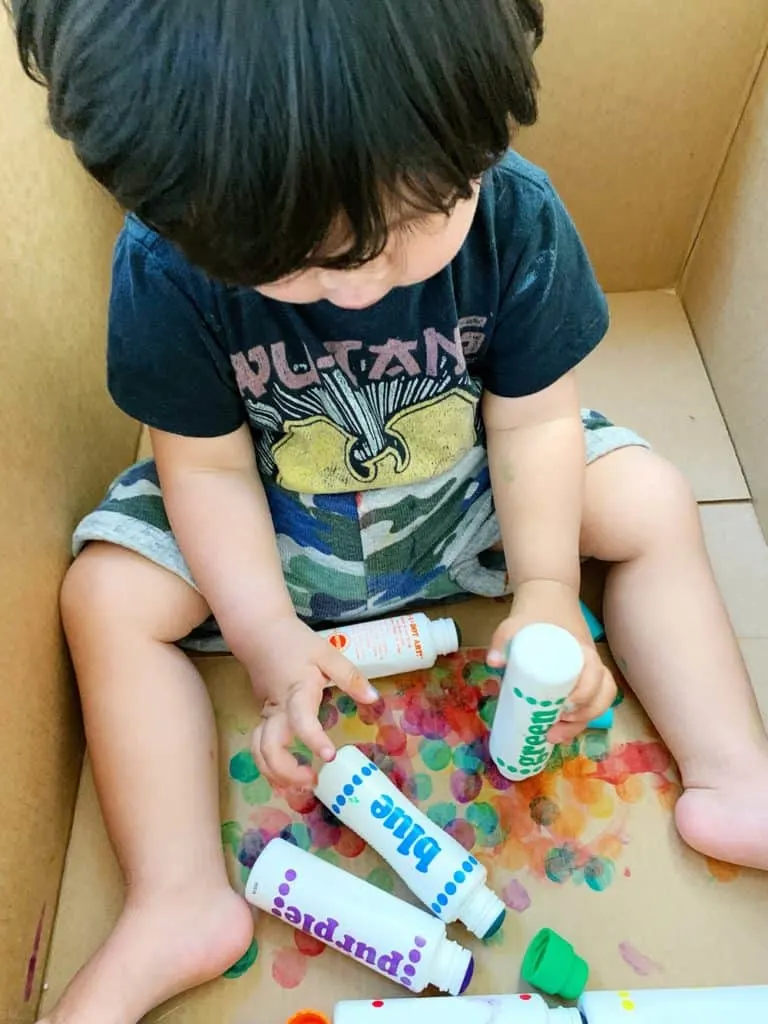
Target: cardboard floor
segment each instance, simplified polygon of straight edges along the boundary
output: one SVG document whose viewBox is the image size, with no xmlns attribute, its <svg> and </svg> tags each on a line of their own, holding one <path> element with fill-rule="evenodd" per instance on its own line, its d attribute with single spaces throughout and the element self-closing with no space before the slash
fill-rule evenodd
<svg viewBox="0 0 768 1024">
<path fill-rule="evenodd" d="M 419 802 L 475 850 L 510 909 L 501 937 L 486 947 L 472 941 L 478 965 L 473 992 L 519 991 L 519 961 L 529 939 L 545 924 L 565 934 L 591 963 L 594 989 L 767 983 L 768 876 L 709 862 L 683 847 L 670 819 L 677 784 L 674 769 L 642 711 L 628 694 L 609 737 L 587 734 L 542 777 L 507 789 L 481 766 L 485 722 L 466 707 L 487 709 L 497 683 L 482 669 L 482 650 L 505 611 L 504 602 L 471 601 L 443 610 L 458 618 L 467 648 L 428 675 L 385 684 L 386 710 L 382 720 L 366 723 L 334 696 L 325 710 L 336 742 L 368 742 L 384 765 L 400 774 Z M 763 707 L 768 718 L 768 551 L 750 505 L 743 478 L 679 301 L 668 293 L 614 296 L 612 335 L 582 369 L 585 402 L 640 431 L 686 471 L 703 503 L 703 518 L 713 560 Z M 328 1012 L 337 999 L 400 995 L 403 991 L 338 954 L 302 943 L 288 926 L 261 916 L 255 922 L 258 957 L 236 977 L 218 980 L 161 1008 L 148 1018 L 184 1024 L 279 1024 L 306 1005 Z M 215 708 L 221 737 L 222 836 L 234 885 L 241 886 L 251 851 L 271 835 L 288 829 L 299 843 L 407 898 L 390 871 L 348 833 L 321 820 L 314 805 L 293 809 L 271 795 L 265 783 L 233 770 L 232 758 L 245 749 L 256 715 L 245 676 L 230 658 L 200 660 Z M 45 984 L 44 1009 L 50 1007 L 68 979 L 107 933 L 121 905 L 120 879 L 101 821 L 88 765 L 83 774 Z M 450 722 L 438 759 L 417 729 L 402 731 L 403 715 L 432 707 Z M 584 593 L 594 603 L 600 596 L 600 575 L 587 568 Z M 468 933 L 452 928 L 453 937 L 466 942 Z"/>
</svg>

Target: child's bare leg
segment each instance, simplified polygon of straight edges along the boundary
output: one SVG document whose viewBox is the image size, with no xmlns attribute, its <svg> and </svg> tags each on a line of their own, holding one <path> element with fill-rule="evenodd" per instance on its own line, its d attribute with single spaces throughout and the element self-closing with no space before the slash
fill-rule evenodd
<svg viewBox="0 0 768 1024">
<path fill-rule="evenodd" d="M 221 846 L 218 806 L 216 736 L 211 707 L 201 679 L 188 658 L 173 645 L 208 615 L 204 601 L 183 581 L 137 555 L 110 545 L 93 544 L 78 558 L 65 583 L 62 598 L 63 615 L 80 687 L 91 760 L 104 817 L 126 880 L 126 906 L 111 936 L 73 981 L 48 1019 L 54 1024 L 133 1024 L 155 1005 L 228 969 L 243 953 L 252 939 L 253 921 L 247 905 L 229 888 Z"/>
<path fill-rule="evenodd" d="M 660 458 L 639 448 L 617 451 L 588 467 L 582 547 L 585 553 L 614 564 L 609 572 L 605 600 L 606 631 L 615 657 L 678 762 L 686 790 L 676 809 L 677 825 L 684 839 L 697 850 L 721 859 L 768 870 L 768 743 L 738 644 L 714 580 L 702 536 L 698 510 L 687 485 L 676 470 Z"/>
</svg>

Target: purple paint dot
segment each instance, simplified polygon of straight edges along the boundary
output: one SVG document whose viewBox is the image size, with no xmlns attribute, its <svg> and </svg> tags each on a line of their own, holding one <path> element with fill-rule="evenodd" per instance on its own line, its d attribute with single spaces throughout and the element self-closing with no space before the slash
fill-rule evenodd
<svg viewBox="0 0 768 1024">
<path fill-rule="evenodd" d="M 285 902 L 282 897 L 279 896 L 274 899 L 274 906 L 278 908 L 284 908 Z"/>
<path fill-rule="evenodd" d="M 418 964 L 421 960 L 421 954 L 416 950 L 412 950 L 409 955 L 409 960 L 414 964 Z"/>
<path fill-rule="evenodd" d="M 407 964 L 403 969 L 405 975 L 411 978 L 415 976 L 416 972 L 416 968 L 411 964 Z"/>
<path fill-rule="evenodd" d="M 290 887 L 288 884 L 284 883 L 279 886 L 279 893 L 283 896 L 289 895 L 290 891 Z"/>
<path fill-rule="evenodd" d="M 271 913 L 277 918 L 282 918 L 282 915 L 280 911 L 276 909 L 273 909 Z"/>
<path fill-rule="evenodd" d="M 291 869 L 285 873 L 285 877 L 286 881 L 290 883 L 296 880 L 297 876 L 295 871 Z"/>
<path fill-rule="evenodd" d="M 423 937 L 417 936 L 414 940 L 414 945 L 420 949 L 426 947 L 427 941 Z"/>
<path fill-rule="evenodd" d="M 402 977 L 401 979 L 401 983 L 407 987 L 411 987 L 412 986 L 412 982 L 410 978 L 406 977 Z"/>
</svg>

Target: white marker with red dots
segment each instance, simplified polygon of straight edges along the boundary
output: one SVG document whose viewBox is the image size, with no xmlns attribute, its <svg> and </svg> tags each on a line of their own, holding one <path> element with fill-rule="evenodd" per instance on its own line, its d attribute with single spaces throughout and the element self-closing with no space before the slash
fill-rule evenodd
<svg viewBox="0 0 768 1024">
<path fill-rule="evenodd" d="M 710 989 L 617 991 L 585 993 L 577 1008 L 550 1008 L 541 996 L 531 994 L 411 1000 L 405 999 L 343 1002 L 336 1004 L 332 1024 L 683 1024 L 721 1024 L 732 1021 L 747 1024 L 760 1024 L 768 1020 L 768 986 Z"/>
</svg>

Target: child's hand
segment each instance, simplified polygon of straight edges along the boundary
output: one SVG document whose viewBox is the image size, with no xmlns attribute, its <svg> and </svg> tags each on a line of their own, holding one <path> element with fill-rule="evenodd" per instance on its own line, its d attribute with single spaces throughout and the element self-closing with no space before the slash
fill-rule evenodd
<svg viewBox="0 0 768 1024">
<path fill-rule="evenodd" d="M 604 665 L 593 643 L 581 612 L 578 595 L 568 586 L 552 581 L 533 581 L 518 588 L 511 613 L 496 630 L 487 658 L 488 666 L 500 668 L 505 666 L 507 649 L 512 638 L 524 627 L 533 623 L 546 622 L 567 630 L 581 642 L 585 660 L 584 669 L 559 720 L 549 731 L 548 738 L 553 743 L 568 742 L 583 731 L 591 720 L 602 715 L 612 704 L 618 690 L 610 671 Z"/>
<path fill-rule="evenodd" d="M 253 732 L 252 753 L 259 770 L 275 785 L 303 789 L 313 788 L 317 776 L 311 766 L 299 766 L 288 749 L 296 736 L 323 762 L 332 761 L 336 751 L 317 718 L 325 687 L 335 685 L 361 704 L 376 703 L 379 694 L 349 660 L 294 615 L 274 622 L 263 623 L 259 631 L 263 639 L 247 666 L 257 694 L 266 697 L 261 722 Z"/>
</svg>

